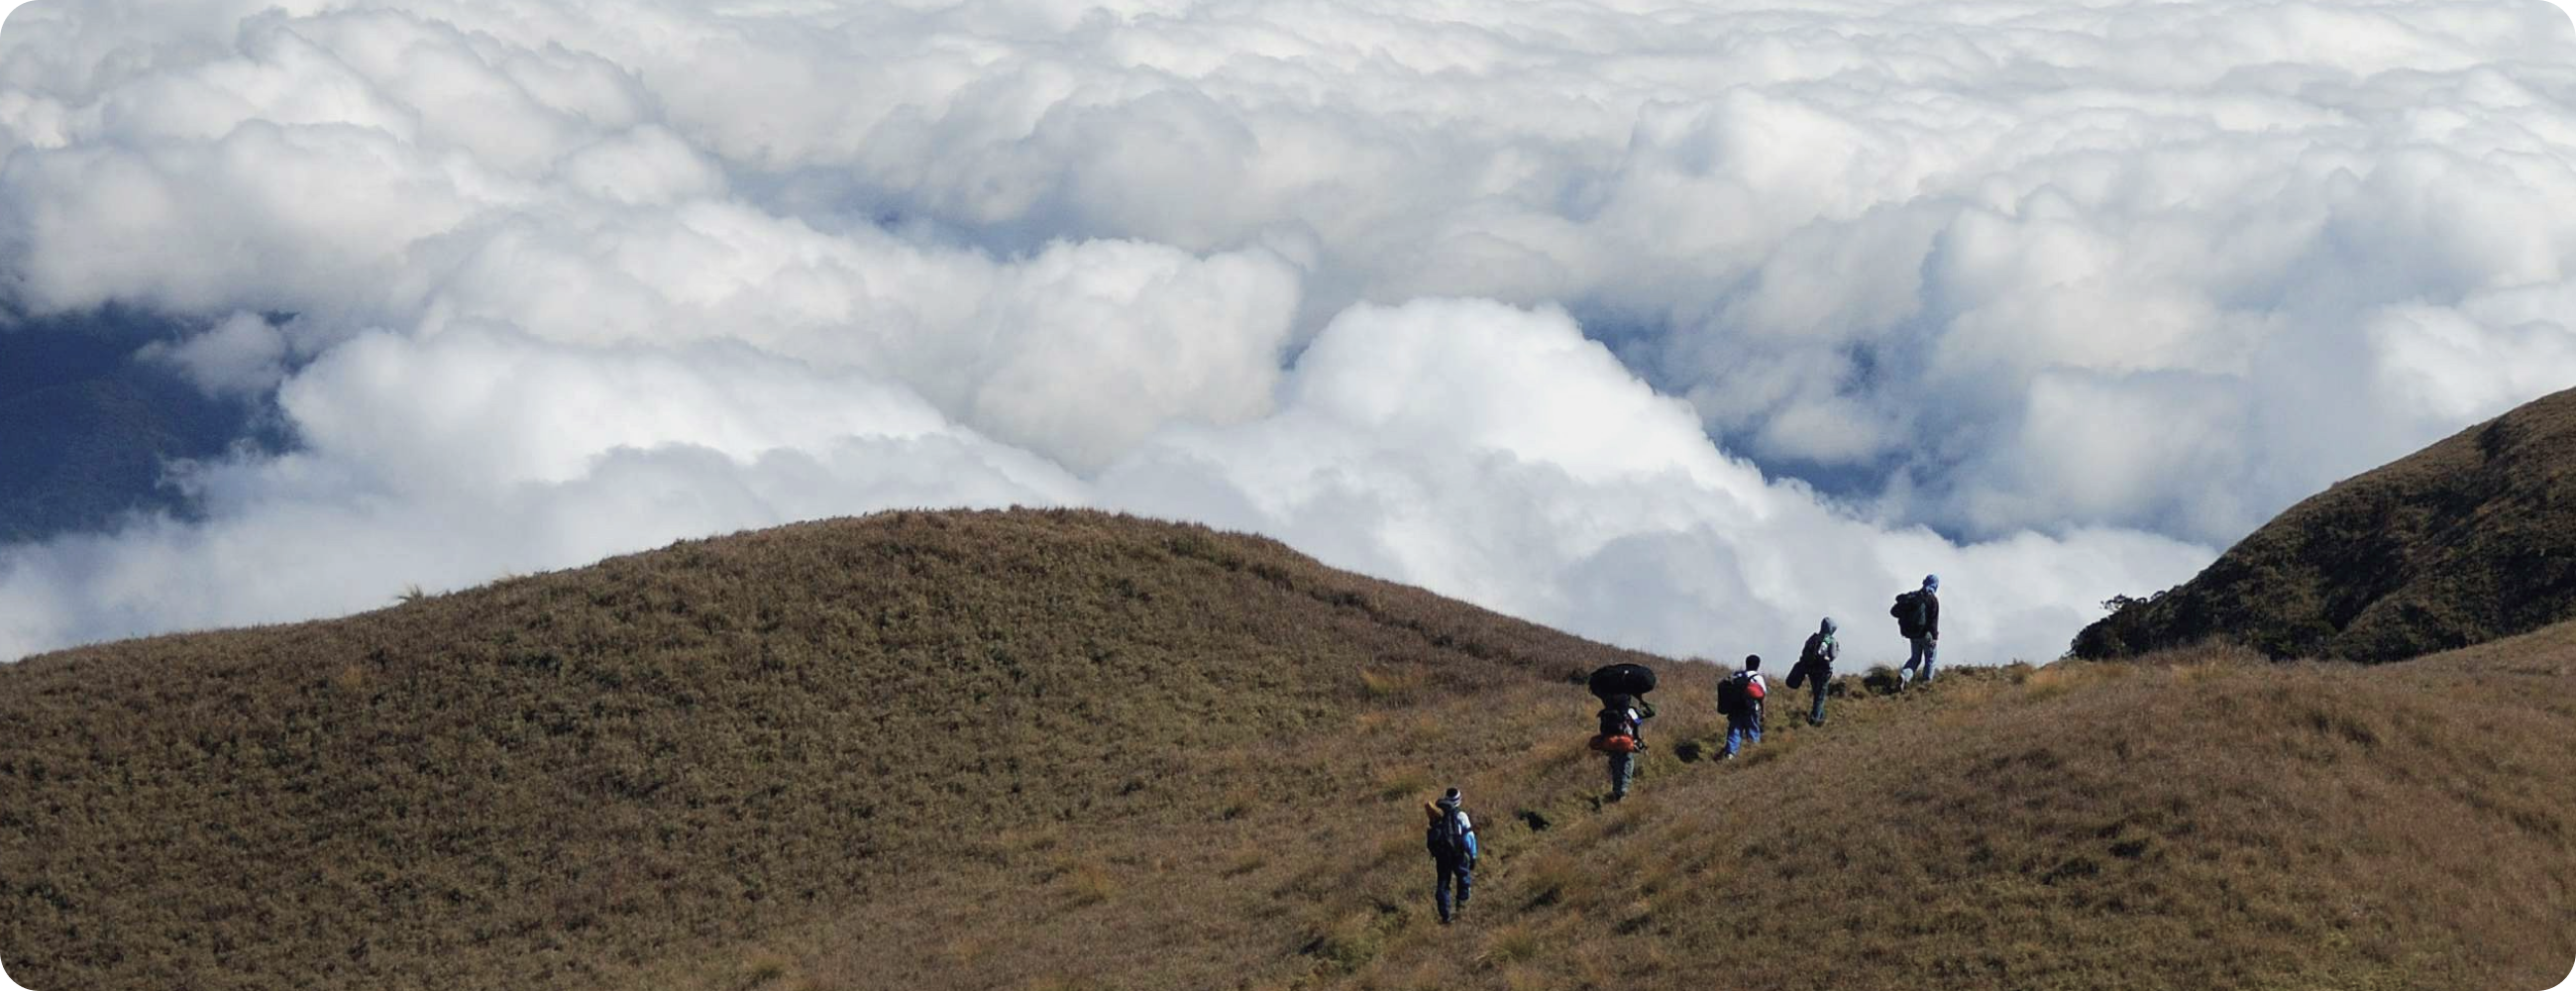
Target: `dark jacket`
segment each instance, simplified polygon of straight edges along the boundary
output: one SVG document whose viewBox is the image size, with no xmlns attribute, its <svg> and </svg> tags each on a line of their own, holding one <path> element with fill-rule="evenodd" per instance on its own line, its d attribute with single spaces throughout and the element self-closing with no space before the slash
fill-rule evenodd
<svg viewBox="0 0 2576 991">
<path fill-rule="evenodd" d="M 1831 636 L 1822 632 L 1810 635 L 1802 649 L 1800 665 L 1830 677 L 1833 663 L 1838 659 L 1839 643 Z"/>
<path fill-rule="evenodd" d="M 1906 636 L 1919 639 L 1926 638 L 1938 639 L 1939 633 L 1939 602 L 1936 593 L 1928 590 L 1918 590 L 1901 599 L 1895 611 L 1900 621 L 1900 631 Z M 1906 603 L 1912 603 L 1912 617 L 1905 616 Z"/>
</svg>

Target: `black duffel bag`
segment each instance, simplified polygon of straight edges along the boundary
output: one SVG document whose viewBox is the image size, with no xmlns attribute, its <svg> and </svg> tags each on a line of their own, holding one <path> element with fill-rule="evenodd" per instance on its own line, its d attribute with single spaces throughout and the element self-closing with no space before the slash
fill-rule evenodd
<svg viewBox="0 0 2576 991">
<path fill-rule="evenodd" d="M 1591 693 L 1605 701 L 1615 696 L 1639 696 L 1651 691 L 1656 687 L 1656 674 L 1649 668 L 1635 663 L 1623 663 L 1604 666 L 1591 673 L 1588 682 Z"/>
</svg>

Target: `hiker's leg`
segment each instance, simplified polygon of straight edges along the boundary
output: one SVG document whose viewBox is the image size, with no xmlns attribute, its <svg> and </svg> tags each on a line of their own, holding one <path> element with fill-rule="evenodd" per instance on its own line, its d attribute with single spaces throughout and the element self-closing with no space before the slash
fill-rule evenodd
<svg viewBox="0 0 2576 991">
<path fill-rule="evenodd" d="M 1933 676 L 1937 649 L 1937 642 L 1926 638 L 1922 650 L 1923 659 L 1921 675 L 1921 679 L 1925 681 L 1931 680 Z"/>
<path fill-rule="evenodd" d="M 1817 679 L 1812 682 L 1812 704 L 1809 720 L 1811 725 L 1822 726 L 1825 720 L 1825 710 L 1827 694 L 1827 683 L 1821 679 Z"/>
<path fill-rule="evenodd" d="M 1734 756 L 1737 752 L 1741 743 L 1742 731 L 1742 725 L 1740 720 L 1734 717 L 1729 717 L 1725 745 L 1723 753 L 1728 757 Z"/>
<path fill-rule="evenodd" d="M 1470 898 L 1472 885 L 1472 862 L 1462 858 L 1457 864 L 1454 872 L 1456 889 L 1455 903 L 1458 910 L 1462 910 Z"/>
<path fill-rule="evenodd" d="M 1453 862 L 1447 859 L 1435 857 L 1435 868 L 1437 876 L 1435 882 L 1435 904 L 1439 918 L 1444 924 L 1452 918 L 1451 895 L 1450 891 Z"/>
</svg>

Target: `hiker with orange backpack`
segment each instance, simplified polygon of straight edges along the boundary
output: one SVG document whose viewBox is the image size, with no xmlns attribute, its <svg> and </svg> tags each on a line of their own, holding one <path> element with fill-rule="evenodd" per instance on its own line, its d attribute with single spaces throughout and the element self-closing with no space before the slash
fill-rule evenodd
<svg viewBox="0 0 2576 991">
<path fill-rule="evenodd" d="M 1599 732 L 1591 743 L 1591 748 L 1607 753 L 1611 792 L 1607 800 L 1611 802 L 1621 801 L 1633 785 L 1636 755 L 1647 748 L 1641 736 L 1643 720 L 1653 717 L 1652 706 L 1623 694 L 1607 697 L 1599 715 Z"/>
<path fill-rule="evenodd" d="M 1438 800 L 1426 803 L 1426 847 L 1434 860 L 1437 877 L 1435 884 L 1435 904 L 1441 924 L 1450 924 L 1457 913 L 1462 912 L 1471 892 L 1472 872 L 1480 853 L 1472 821 L 1463 808 L 1460 791 L 1453 786 Z M 1455 890 L 1454 909 L 1451 896 L 1453 882 Z"/>
<path fill-rule="evenodd" d="M 1767 694 L 1767 685 L 1760 671 L 1762 661 L 1758 655 L 1747 655 L 1743 669 L 1721 680 L 1718 691 L 1718 709 L 1728 722 L 1725 747 L 1720 760 L 1734 759 L 1742 746 L 1760 744 L 1762 736 L 1764 699 Z"/>
<path fill-rule="evenodd" d="M 1590 691 L 1604 702 L 1599 714 L 1599 731 L 1590 744 L 1592 749 L 1607 753 L 1612 791 L 1607 801 L 1621 801 L 1633 783 L 1636 754 L 1643 751 L 1642 722 L 1654 716 L 1655 710 L 1642 696 L 1656 687 L 1655 672 L 1641 664 L 1621 663 L 1598 668 L 1587 678 Z"/>
</svg>

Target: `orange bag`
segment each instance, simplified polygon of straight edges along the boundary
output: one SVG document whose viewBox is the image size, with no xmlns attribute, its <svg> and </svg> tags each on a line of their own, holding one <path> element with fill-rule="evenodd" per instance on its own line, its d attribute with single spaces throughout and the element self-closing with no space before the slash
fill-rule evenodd
<svg viewBox="0 0 2576 991">
<path fill-rule="evenodd" d="M 1638 749 L 1637 742 L 1633 736 L 1623 734 L 1595 736 L 1589 743 L 1591 749 L 1604 752 L 1633 753 Z"/>
</svg>

